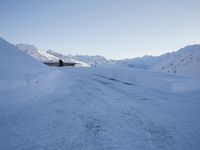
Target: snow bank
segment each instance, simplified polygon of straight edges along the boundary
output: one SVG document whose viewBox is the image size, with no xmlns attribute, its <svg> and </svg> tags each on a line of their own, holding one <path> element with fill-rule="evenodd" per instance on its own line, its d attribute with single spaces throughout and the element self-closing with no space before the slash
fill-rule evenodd
<svg viewBox="0 0 200 150">
<path fill-rule="evenodd" d="M 173 83 L 172 90 L 173 88 L 173 91 L 177 92 L 181 92 L 196 91 L 200 91 L 200 78 L 191 78 L 186 80 L 185 80 L 181 82 L 179 82 Z"/>
<path fill-rule="evenodd" d="M 163 91 L 171 91 L 171 83 L 168 81 L 163 79 L 166 77 L 166 80 L 170 75 L 149 71 L 139 70 L 135 69 L 117 68 L 111 68 L 105 67 L 107 68 L 99 68 L 96 70 L 98 74 L 111 78 L 119 80 L 123 82 L 125 82 L 133 84 L 140 86 L 145 86 L 143 87 L 151 88 Z"/>
<path fill-rule="evenodd" d="M 42 74 L 35 75 L 35 77 L 31 76 L 27 76 L 23 79 L 9 80 L 1 80 L 0 78 L 0 91 L 2 92 L 8 90 L 15 90 L 19 88 L 31 88 L 36 89 L 40 91 L 43 89 L 43 90 L 50 89 L 54 84 L 55 80 L 59 74 L 61 72 L 57 70 L 49 72 Z"/>
<path fill-rule="evenodd" d="M 10 44 L 6 41 L 1 38 L 0 39 L 0 79 L 2 80 L 6 79 L 5 80 L 9 79 L 12 80 L 17 80 L 26 78 L 26 76 L 34 76 L 45 72 L 50 69 L 44 65 L 40 62 L 36 60 L 30 56 L 24 53 L 15 47 L 14 45 Z"/>
<path fill-rule="evenodd" d="M 15 99 L 19 99 L 23 97 L 29 97 L 47 92 L 53 91 L 55 80 L 60 73 L 59 71 L 54 68 L 51 68 L 44 65 L 40 62 L 16 48 L 15 46 L 0 38 L 0 94 L 2 99 L 1 99 L 0 103 L 4 103 L 8 103 L 14 101 Z M 4 99 L 8 100 L 5 102 Z"/>
<path fill-rule="evenodd" d="M 0 93 L 1 99 L 0 103 L 1 107 L 2 107 L 15 103 L 23 101 L 26 101 L 31 99 L 36 100 L 40 97 L 44 96 L 55 91 L 55 86 L 57 82 L 57 80 L 61 74 L 60 71 L 56 70 L 54 71 L 50 71 L 42 74 L 38 74 L 34 76 L 36 77 L 31 76 L 27 76 L 27 77 L 23 79 L 7 80 L 0 80 Z"/>
<path fill-rule="evenodd" d="M 156 90 L 167 92 L 175 92 L 192 91 L 200 89 L 200 79 L 194 78 L 189 78 L 181 76 L 169 74 L 167 73 L 163 73 L 151 71 L 137 69 L 117 68 L 111 68 L 107 67 L 105 68 L 101 67 L 97 67 L 95 73 L 97 74 L 108 78 L 117 80 L 128 83 L 138 85 L 136 86 L 141 86 L 149 88 Z"/>
</svg>

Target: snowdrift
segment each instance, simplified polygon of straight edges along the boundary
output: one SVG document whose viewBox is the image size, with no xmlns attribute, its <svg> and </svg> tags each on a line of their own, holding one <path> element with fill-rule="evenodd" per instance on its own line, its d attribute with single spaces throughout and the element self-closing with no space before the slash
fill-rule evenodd
<svg viewBox="0 0 200 150">
<path fill-rule="evenodd" d="M 106 67 L 97 67 L 95 73 L 96 75 L 100 75 L 103 77 L 109 78 L 112 80 L 116 80 L 127 83 L 137 85 L 135 86 L 140 86 L 153 89 L 156 90 L 166 92 L 179 92 L 196 91 L 200 91 L 200 79 L 198 78 L 192 78 L 166 73 L 157 72 L 153 71 L 136 69 L 120 68 L 114 67 L 116 68 Z"/>
<path fill-rule="evenodd" d="M 12 102 L 12 99 L 19 99 L 22 97 L 31 96 L 31 95 L 44 93 L 53 89 L 53 83 L 58 75 L 59 75 L 59 71 L 53 68 L 48 67 L 16 48 L 15 46 L 0 38 L 0 93 L 1 97 L 5 99 L 10 99 Z M 1 103 L 7 103 L 2 100 Z"/>
<path fill-rule="evenodd" d="M 23 79 L 28 76 L 34 76 L 37 74 L 44 72 L 48 70 L 48 68 L 44 65 L 31 57 L 17 49 L 14 45 L 10 44 L 6 41 L 4 39 L 0 38 L 0 57 L 1 55 L 0 62 L 0 71 L 1 71 L 0 75 L 0 79 Z"/>
</svg>

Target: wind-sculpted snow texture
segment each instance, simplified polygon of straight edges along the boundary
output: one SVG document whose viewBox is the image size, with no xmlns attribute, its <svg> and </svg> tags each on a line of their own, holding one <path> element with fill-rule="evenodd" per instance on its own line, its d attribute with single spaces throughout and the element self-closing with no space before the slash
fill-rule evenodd
<svg viewBox="0 0 200 150">
<path fill-rule="evenodd" d="M 146 84 L 138 77 L 139 82 L 134 82 L 133 77 L 129 80 L 124 80 L 122 70 L 119 71 L 113 70 L 111 76 L 107 69 L 100 68 L 61 68 L 50 72 L 46 77 L 41 76 L 32 82 L 32 78 L 26 82 L 30 83 L 20 88 L 12 88 L 0 89 L 0 149 L 3 150 L 134 150 L 194 150 L 200 150 L 200 121 L 199 117 L 200 111 L 200 104 L 199 97 L 193 93 L 193 95 L 170 91 L 160 89 L 155 86 L 152 88 Z M 159 74 L 150 73 L 149 78 L 159 78 L 159 80 L 154 79 L 154 84 L 159 84 L 161 78 L 166 81 L 179 80 L 183 80 L 182 77 Z M 136 70 L 134 77 L 141 76 Z M 128 75 L 128 70 L 124 72 Z"/>
</svg>

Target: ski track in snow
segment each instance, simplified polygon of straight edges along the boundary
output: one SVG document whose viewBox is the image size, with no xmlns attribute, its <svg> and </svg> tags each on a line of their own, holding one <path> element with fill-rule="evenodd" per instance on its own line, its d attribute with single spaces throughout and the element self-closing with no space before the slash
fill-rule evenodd
<svg viewBox="0 0 200 150">
<path fill-rule="evenodd" d="M 86 71 L 68 70 L 62 69 L 62 76 L 58 80 L 55 86 L 55 91 L 48 91 L 41 95 L 15 100 L 4 108 L 0 110 L 0 149 L 5 150 L 134 150 L 174 150 L 178 149 L 185 150 L 191 149 L 196 150 L 200 148 L 200 123 L 197 116 L 200 112 L 198 108 L 200 103 L 191 104 L 187 97 L 156 91 L 149 88 L 141 87 L 130 83 L 126 83 L 118 80 L 95 75 Z M 196 114 L 195 118 L 190 118 L 190 114 Z M 174 105 L 179 105 L 177 109 Z M 184 115 L 183 119 L 180 115 Z"/>
</svg>

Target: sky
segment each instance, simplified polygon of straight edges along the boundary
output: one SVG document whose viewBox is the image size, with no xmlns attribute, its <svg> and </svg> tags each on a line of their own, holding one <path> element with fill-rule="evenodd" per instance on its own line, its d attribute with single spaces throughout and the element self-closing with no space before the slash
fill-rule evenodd
<svg viewBox="0 0 200 150">
<path fill-rule="evenodd" d="M 16 44 L 23 43 L 28 44 L 32 44 L 41 49 L 47 50 L 50 49 L 65 54 L 96 55 L 102 55 L 108 58 L 116 59 L 131 58 L 146 55 L 158 55 L 176 50 L 190 44 L 200 44 L 200 0 L 0 0 L 0 36 L 11 43 Z"/>
</svg>

